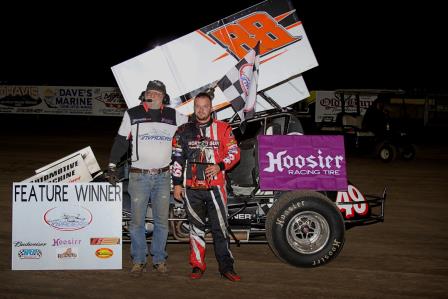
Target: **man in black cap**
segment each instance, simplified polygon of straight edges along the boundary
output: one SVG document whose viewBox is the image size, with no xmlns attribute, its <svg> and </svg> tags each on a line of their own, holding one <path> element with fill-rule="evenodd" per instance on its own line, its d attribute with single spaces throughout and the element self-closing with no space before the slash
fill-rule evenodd
<svg viewBox="0 0 448 299">
<path fill-rule="evenodd" d="M 166 248 L 166 243 L 168 232 L 168 222 L 170 191 L 170 177 L 169 166 L 171 161 L 172 143 L 172 138 L 178 126 L 188 121 L 187 117 L 173 109 L 164 105 L 169 98 L 166 92 L 166 87 L 161 81 L 153 80 L 148 83 L 146 90 L 140 98 L 141 104 L 126 111 L 111 150 L 108 177 L 111 183 L 116 183 L 116 165 L 131 146 L 132 150 L 132 158 L 129 173 L 129 182 L 128 191 L 131 197 L 131 223 L 130 227 L 131 245 L 131 254 L 133 261 L 133 266 L 131 272 L 131 276 L 139 276 L 146 271 L 146 261 L 148 253 L 145 231 L 145 218 L 150 197 L 154 221 L 154 228 L 150 251 L 152 257 L 153 271 L 162 274 L 166 274 L 168 270 L 166 262 L 167 255 Z"/>
</svg>

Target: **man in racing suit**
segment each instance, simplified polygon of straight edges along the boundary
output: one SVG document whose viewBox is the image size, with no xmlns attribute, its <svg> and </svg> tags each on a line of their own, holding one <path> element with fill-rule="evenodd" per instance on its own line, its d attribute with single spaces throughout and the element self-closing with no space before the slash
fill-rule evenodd
<svg viewBox="0 0 448 299">
<path fill-rule="evenodd" d="M 230 126 L 225 122 L 211 119 L 212 104 L 210 95 L 206 93 L 199 93 L 194 100 L 194 106 L 195 120 L 179 127 L 173 138 L 173 161 L 172 174 L 174 189 L 174 198 L 180 202 L 185 196 L 185 204 L 190 225 L 190 263 L 193 268 L 191 275 L 192 280 L 201 278 L 206 268 L 205 259 L 205 240 L 206 216 L 209 221 L 214 242 L 215 253 L 221 275 L 231 281 L 240 281 L 240 276 L 235 273 L 233 265 L 234 260 L 229 248 L 230 241 L 227 229 L 227 200 L 225 176 L 225 171 L 233 167 L 240 160 L 240 152 Z M 183 188 L 184 180 L 186 187 L 185 193 Z"/>
</svg>

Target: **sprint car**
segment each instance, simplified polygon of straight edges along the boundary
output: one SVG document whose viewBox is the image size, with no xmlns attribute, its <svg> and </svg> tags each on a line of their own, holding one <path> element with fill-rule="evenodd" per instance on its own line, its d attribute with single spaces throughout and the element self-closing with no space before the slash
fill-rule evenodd
<svg viewBox="0 0 448 299">
<path fill-rule="evenodd" d="M 297 267 L 314 267 L 324 265 L 338 256 L 344 246 L 345 232 L 352 227 L 372 224 L 384 221 L 384 211 L 386 196 L 386 187 L 380 195 L 366 195 L 349 181 L 347 191 L 341 192 L 331 191 L 298 190 L 278 191 L 280 190 L 264 191 L 260 190 L 259 186 L 257 152 L 257 134 L 303 134 L 303 129 L 297 113 L 284 110 L 258 112 L 254 118 L 246 121 L 243 135 L 239 121 L 229 120 L 241 150 L 241 159 L 239 164 L 227 174 L 228 196 L 228 219 L 231 241 L 240 246 L 240 243 L 268 243 L 273 252 L 280 260 Z M 170 231 L 168 242 L 189 242 L 189 226 L 184 205 L 172 199 L 169 222 Z M 123 241 L 130 241 L 129 224 L 131 219 L 129 197 L 125 191 L 123 207 Z M 152 224 L 151 210 L 149 207 L 146 219 L 147 241 L 151 242 Z M 208 242 L 213 241 L 209 231 L 205 236 Z M 123 181 L 126 190 L 127 182 Z M 123 171 L 125 177 L 126 167 Z"/>
</svg>

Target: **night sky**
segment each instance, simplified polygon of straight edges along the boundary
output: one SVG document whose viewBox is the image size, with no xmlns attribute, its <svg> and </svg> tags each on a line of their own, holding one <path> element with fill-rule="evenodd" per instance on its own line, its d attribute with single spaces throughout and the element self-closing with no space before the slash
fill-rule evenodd
<svg viewBox="0 0 448 299">
<path fill-rule="evenodd" d="M 36 3 L 2 9 L 2 31 L 0 53 L 0 84 L 57 85 L 106 86 L 116 86 L 110 67 L 160 45 L 262 1 L 226 1 L 223 9 L 211 8 L 212 1 L 152 1 L 132 3 L 128 2 L 115 5 L 89 7 L 85 4 L 67 5 L 63 7 L 45 8 Z M 446 76 L 448 48 L 446 44 L 447 31 L 446 18 L 442 15 L 445 10 L 422 1 L 419 5 L 404 2 L 400 6 L 394 1 L 366 1 L 340 2 L 293 0 L 293 4 L 303 24 L 319 63 L 318 67 L 303 73 L 308 89 L 367 88 L 398 88 L 409 90 L 448 91 Z"/>
</svg>

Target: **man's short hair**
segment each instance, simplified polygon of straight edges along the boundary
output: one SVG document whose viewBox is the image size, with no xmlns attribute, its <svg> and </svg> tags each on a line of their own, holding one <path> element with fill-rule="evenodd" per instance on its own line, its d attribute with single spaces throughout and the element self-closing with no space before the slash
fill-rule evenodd
<svg viewBox="0 0 448 299">
<path fill-rule="evenodd" d="M 210 101 L 211 103 L 212 99 L 211 95 L 205 92 L 200 92 L 200 93 L 196 95 L 194 99 L 204 97 L 208 98 Z"/>
</svg>

